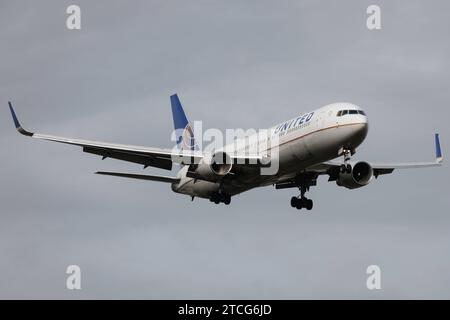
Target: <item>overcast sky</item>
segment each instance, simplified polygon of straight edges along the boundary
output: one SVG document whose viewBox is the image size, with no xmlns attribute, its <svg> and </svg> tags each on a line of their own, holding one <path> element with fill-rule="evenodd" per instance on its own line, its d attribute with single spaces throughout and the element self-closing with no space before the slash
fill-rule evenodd
<svg viewBox="0 0 450 320">
<path fill-rule="evenodd" d="M 191 120 L 203 120 L 204 128 L 264 128 L 329 103 L 345 100 L 362 106 L 369 116 L 370 131 L 355 158 L 370 161 L 417 161 L 434 159 L 433 133 L 440 132 L 444 155 L 450 149 L 448 120 L 450 116 L 450 26 L 448 1 L 155 1 L 76 1 L 82 11 L 82 30 L 70 31 L 65 27 L 66 9 L 73 1 L 2 1 L 0 5 L 0 103 L 4 107 L 0 117 L 0 298 L 385 298 L 450 298 L 450 225 L 449 170 L 446 164 L 440 168 L 398 171 L 358 190 L 342 189 L 322 178 L 307 196 L 315 200 L 313 211 L 307 214 L 290 208 L 289 199 L 297 190 L 256 189 L 233 198 L 229 207 L 172 193 L 168 185 L 93 175 L 98 170 L 161 173 L 154 169 L 101 158 L 81 152 L 80 148 L 29 139 L 15 133 L 6 102 L 12 99 L 24 127 L 41 132 L 79 138 L 170 148 L 172 126 L 169 95 L 177 91 Z M 82 291 L 68 291 L 65 287 L 67 265 L 78 264 L 82 270 Z M 370 32 L 366 27 L 366 6 L 376 3 L 381 6 L 382 30 Z M 382 267 L 382 290 L 369 291 L 366 287 L 366 267 L 374 263 Z"/>
</svg>

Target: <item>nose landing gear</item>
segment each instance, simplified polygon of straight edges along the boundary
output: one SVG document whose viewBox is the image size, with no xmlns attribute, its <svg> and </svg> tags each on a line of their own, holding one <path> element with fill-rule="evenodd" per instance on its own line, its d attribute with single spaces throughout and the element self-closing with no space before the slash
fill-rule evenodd
<svg viewBox="0 0 450 320">
<path fill-rule="evenodd" d="M 352 169 L 351 165 L 349 164 L 342 164 L 340 167 L 340 173 L 351 173 Z"/>
<path fill-rule="evenodd" d="M 352 167 L 350 163 L 347 163 L 350 161 L 351 157 L 355 152 L 355 151 L 356 150 L 352 149 L 343 148 L 344 162 L 340 167 L 340 173 L 348 173 L 348 174 L 352 172 Z"/>
</svg>

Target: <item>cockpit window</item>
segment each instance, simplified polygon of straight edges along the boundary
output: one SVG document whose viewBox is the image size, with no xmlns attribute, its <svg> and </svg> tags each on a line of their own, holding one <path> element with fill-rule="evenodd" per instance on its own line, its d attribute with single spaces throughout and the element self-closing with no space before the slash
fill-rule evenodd
<svg viewBox="0 0 450 320">
<path fill-rule="evenodd" d="M 366 115 L 364 111 L 360 110 L 341 110 L 337 112 L 337 115 L 338 117 L 343 116 L 349 114 L 360 114 L 365 116 Z"/>
</svg>

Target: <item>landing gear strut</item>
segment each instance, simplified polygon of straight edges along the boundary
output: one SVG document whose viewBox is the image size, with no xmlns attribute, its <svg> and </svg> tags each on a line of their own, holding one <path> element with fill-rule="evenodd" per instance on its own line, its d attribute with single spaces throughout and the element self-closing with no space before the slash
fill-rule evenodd
<svg viewBox="0 0 450 320">
<path fill-rule="evenodd" d="M 313 202 L 311 199 L 307 199 L 305 196 L 306 191 L 309 190 L 309 186 L 311 185 L 311 180 L 305 179 L 299 179 L 298 184 L 298 186 L 300 190 L 300 196 L 298 197 L 292 197 L 291 200 L 291 207 L 295 208 L 299 210 L 303 208 L 307 208 L 305 209 L 310 210 L 313 208 Z"/>
<path fill-rule="evenodd" d="M 292 197 L 290 203 L 291 207 L 299 209 L 305 208 L 310 211 L 313 207 L 313 201 L 305 197 L 305 193 L 308 191 L 311 186 L 317 186 L 317 181 L 318 173 L 312 172 L 303 171 L 298 173 L 296 177 L 289 181 L 283 183 L 279 183 L 275 185 L 275 189 L 299 188 L 300 192 L 300 195 L 296 197 Z"/>
<path fill-rule="evenodd" d="M 341 173 L 351 173 L 352 169 L 352 167 L 350 163 L 347 163 L 350 161 L 351 157 L 355 152 L 355 150 L 353 149 L 348 149 L 344 148 L 343 151 L 344 159 L 344 163 L 341 165 L 340 170 Z"/>
</svg>

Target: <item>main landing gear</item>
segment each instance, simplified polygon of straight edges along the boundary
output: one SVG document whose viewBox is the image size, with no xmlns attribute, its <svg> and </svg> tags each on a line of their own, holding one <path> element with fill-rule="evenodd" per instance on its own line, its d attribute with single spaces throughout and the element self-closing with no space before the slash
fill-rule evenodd
<svg viewBox="0 0 450 320">
<path fill-rule="evenodd" d="M 290 206 L 299 210 L 303 208 L 307 208 L 305 209 L 310 210 L 313 208 L 313 202 L 312 200 L 305 197 L 305 193 L 309 190 L 309 187 L 316 184 L 316 178 L 318 177 L 313 178 L 308 176 L 302 176 L 304 175 L 297 177 L 296 181 L 297 185 L 300 190 L 300 196 L 291 198 Z"/>
<path fill-rule="evenodd" d="M 224 203 L 225 205 L 229 205 L 231 202 L 231 196 L 226 194 L 220 193 L 217 192 L 212 194 L 209 199 L 210 201 L 216 203 L 214 204 Z"/>
</svg>

